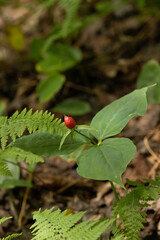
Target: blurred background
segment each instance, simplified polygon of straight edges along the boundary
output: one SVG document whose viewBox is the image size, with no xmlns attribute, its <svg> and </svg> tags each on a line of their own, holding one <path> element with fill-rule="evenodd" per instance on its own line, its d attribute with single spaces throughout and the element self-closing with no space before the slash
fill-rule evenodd
<svg viewBox="0 0 160 240">
<path fill-rule="evenodd" d="M 137 87 L 136 83 L 143 65 L 147 62 L 152 59 L 159 61 L 160 55 L 160 34 L 159 27 L 160 21 L 159 17 L 160 9 L 160 4 L 158 0 L 115 0 L 111 1 L 81 0 L 74 1 L 58 0 L 0 0 L 0 105 L 1 113 L 10 114 L 17 110 L 22 110 L 24 107 L 36 109 L 47 109 L 58 114 L 60 117 L 66 114 L 77 116 L 78 121 L 90 121 L 91 117 L 101 108 L 115 99 L 124 95 L 130 92 Z"/>
<path fill-rule="evenodd" d="M 93 116 L 103 107 L 137 88 L 157 83 L 156 89 L 150 90 L 148 97 L 149 104 L 147 115 L 142 119 L 138 118 L 131 120 L 120 136 L 132 138 L 137 147 L 137 154 L 127 169 L 123 179 L 127 177 L 134 181 L 146 177 L 153 178 L 158 172 L 158 166 L 153 169 L 155 163 L 149 154 L 143 143 L 143 138 L 160 124 L 160 68 L 159 64 L 160 58 L 160 0 L 49 0 L 0 0 L 0 115 L 12 115 L 16 110 L 20 111 L 25 108 L 36 110 L 47 110 L 53 113 L 58 117 L 63 119 L 64 114 L 75 117 L 77 124 L 89 124 Z M 72 208 L 73 212 L 87 209 L 89 217 L 94 216 L 109 216 L 114 198 L 109 186 L 102 182 L 83 179 L 77 176 L 75 170 L 76 166 L 75 162 L 63 162 L 58 156 L 53 163 L 47 158 L 45 167 L 39 164 L 37 170 L 37 174 L 43 180 L 43 184 L 34 179 L 36 189 L 32 189 L 26 207 L 28 211 L 23 220 L 23 225 L 31 223 L 32 211 L 40 207 L 49 207 L 55 205 L 63 209 Z M 8 195 L 4 189 L 0 193 L 0 206 L 1 212 L 0 217 L 12 215 L 18 220 L 18 215 L 13 209 L 20 209 L 25 189 L 15 189 Z M 160 213 L 158 203 L 149 210 L 148 224 L 142 234 L 142 239 L 159 239 L 160 224 L 159 219 Z M 155 152 L 159 154 L 160 133 L 155 130 L 151 139 L 151 145 Z M 75 159 L 75 156 L 64 156 L 63 159 L 68 160 Z M 15 229 L 16 222 L 14 226 L 6 226 L 6 229 Z M 26 173 L 21 173 L 22 177 L 26 179 Z M 119 189 L 119 194 L 123 195 L 123 191 Z M 144 238 L 150 234 L 152 238 Z"/>
</svg>

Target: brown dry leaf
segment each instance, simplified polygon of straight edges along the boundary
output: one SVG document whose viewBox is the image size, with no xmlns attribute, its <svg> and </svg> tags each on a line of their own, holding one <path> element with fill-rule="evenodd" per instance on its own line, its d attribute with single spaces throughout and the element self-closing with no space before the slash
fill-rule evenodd
<svg viewBox="0 0 160 240">
<path fill-rule="evenodd" d="M 101 200 L 101 199 L 111 188 L 110 182 L 106 182 L 108 183 L 104 183 L 98 186 L 97 190 L 97 194 L 96 198 L 95 198 L 91 201 L 96 202 L 97 202 Z"/>
<path fill-rule="evenodd" d="M 139 120 L 136 125 L 136 127 L 138 127 L 143 135 L 146 135 L 157 126 L 160 120 L 160 106 L 158 105 L 148 105 L 147 113 L 141 118 Z"/>
<path fill-rule="evenodd" d="M 122 177 L 123 181 L 123 183 L 125 183 L 125 179 L 127 178 L 132 181 L 136 181 L 143 178 L 148 178 L 148 174 L 150 170 L 151 166 L 148 162 L 147 164 L 146 158 L 141 155 L 138 153 L 136 153 L 135 157 L 133 159 L 126 170 Z"/>
</svg>

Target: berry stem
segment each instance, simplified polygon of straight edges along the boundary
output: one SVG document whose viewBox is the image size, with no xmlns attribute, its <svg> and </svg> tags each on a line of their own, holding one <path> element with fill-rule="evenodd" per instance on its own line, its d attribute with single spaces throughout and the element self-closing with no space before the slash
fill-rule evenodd
<svg viewBox="0 0 160 240">
<path fill-rule="evenodd" d="M 90 140 L 91 143 L 95 145 L 96 143 L 96 142 L 84 134 L 82 134 L 82 133 L 77 131 L 77 130 L 74 129 L 72 130 L 84 137 Z"/>
<path fill-rule="evenodd" d="M 118 194 L 114 185 L 112 181 L 110 181 L 111 186 L 114 193 L 115 197 L 118 202 L 119 199 Z"/>
</svg>

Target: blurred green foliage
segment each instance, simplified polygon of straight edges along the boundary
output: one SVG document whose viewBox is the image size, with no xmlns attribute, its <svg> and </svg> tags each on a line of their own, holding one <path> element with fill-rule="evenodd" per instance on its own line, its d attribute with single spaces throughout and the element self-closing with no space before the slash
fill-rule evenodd
<svg viewBox="0 0 160 240">
<path fill-rule="evenodd" d="M 5 102 L 1 100 L 0 103 L 0 116 L 2 116 L 4 112 L 6 107 L 6 103 Z"/>
<path fill-rule="evenodd" d="M 58 92 L 59 92 L 63 85 L 65 81 L 65 76 L 60 74 L 56 72 L 54 73 L 53 71 L 47 78 L 42 80 L 37 87 L 37 91 L 40 102 L 44 102 L 49 100 Z"/>
<path fill-rule="evenodd" d="M 68 99 L 60 103 L 54 107 L 54 111 L 63 113 L 69 115 L 74 116 L 78 116 L 86 114 L 90 112 L 91 111 L 91 107 L 90 106 L 88 102 L 87 104 L 87 102 L 74 99 Z"/>
<path fill-rule="evenodd" d="M 8 0 L 0 0 L 0 5 L 5 5 L 9 3 Z"/>
<path fill-rule="evenodd" d="M 158 62 L 154 60 L 150 60 L 144 65 L 138 77 L 137 84 L 138 88 L 140 88 L 148 86 L 156 83 L 156 86 L 153 87 L 148 89 L 147 95 L 148 103 L 154 104 L 159 103 L 160 103 L 160 66 Z"/>
<path fill-rule="evenodd" d="M 82 29 L 86 27 L 94 21 L 111 13 L 127 4 L 131 4 L 137 11 L 140 16 L 148 14 L 157 16 L 160 11 L 160 0 L 118 0 L 120 1 L 104 0 L 97 1 L 89 0 L 35 0 L 41 8 L 42 12 L 56 7 L 61 14 L 62 12 L 61 21 L 55 22 L 52 27 L 48 31 L 45 36 L 33 39 L 30 48 L 30 56 L 35 62 L 36 70 L 41 73 L 47 75 L 40 82 L 36 89 L 40 102 L 49 101 L 60 91 L 67 80 L 65 76 L 65 71 L 72 68 L 82 60 L 82 53 L 80 49 L 76 49 L 73 45 L 74 39 L 77 38 Z M 23 51 L 26 46 L 26 40 L 19 26 L 6 25 L 6 39 L 12 48 L 17 51 Z M 11 1 L 5 0 L 0 0 L 0 4 L 11 4 Z M 21 6 L 22 4 L 20 0 L 12 1 L 17 6 Z M 92 11 L 85 10 L 85 5 L 91 7 Z"/>
</svg>

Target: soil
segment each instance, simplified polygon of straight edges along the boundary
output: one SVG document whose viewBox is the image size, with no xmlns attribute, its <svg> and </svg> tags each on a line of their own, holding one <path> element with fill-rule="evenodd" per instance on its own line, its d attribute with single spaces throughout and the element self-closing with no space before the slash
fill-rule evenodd
<svg viewBox="0 0 160 240">
<path fill-rule="evenodd" d="M 0 50 L 0 96 L 2 101 L 6 103 L 6 107 L 4 115 L 10 115 L 17 110 L 21 111 L 24 107 L 36 109 L 47 109 L 51 112 L 55 105 L 66 98 L 73 97 L 88 101 L 91 105 L 92 109 L 90 113 L 80 117 L 75 117 L 77 124 L 89 124 L 93 116 L 103 107 L 115 100 L 136 89 L 136 81 L 139 73 L 144 63 L 151 59 L 160 60 L 160 21 L 159 17 L 150 15 L 144 15 L 136 10 L 134 6 L 126 5 L 122 9 L 118 9 L 107 16 L 101 18 L 94 22 L 80 33 L 79 37 L 73 41 L 73 44 L 81 49 L 83 53 L 83 61 L 65 73 L 67 80 L 62 90 L 50 101 L 44 104 L 39 104 L 36 92 L 36 87 L 42 76 L 35 71 L 35 64 L 28 56 L 29 46 L 32 39 L 36 37 L 45 35 L 51 25 L 54 11 L 39 13 L 30 12 L 22 6 L 17 8 L 11 4 L 2 7 L 0 19 L 0 30 L 2 34 Z M 0 229 L 0 235 L 5 236 L 11 233 L 23 231 L 23 236 L 17 239 L 31 239 L 31 234 L 29 228 L 33 222 L 32 217 L 32 212 L 40 208 L 43 209 L 52 207 L 64 209 L 68 208 L 72 212 L 87 211 L 83 219 L 87 219 L 93 216 L 96 220 L 101 217 L 110 217 L 115 199 L 109 182 L 105 181 L 96 181 L 83 178 L 76 173 L 76 161 L 65 161 L 59 157 L 53 158 L 45 158 L 45 163 L 37 165 L 36 169 L 32 177 L 34 187 L 30 189 L 26 188 L 0 189 L 0 217 L 14 216 L 14 219 L 6 222 Z M 123 183 L 126 184 L 126 178 L 135 181 L 140 181 L 144 178 L 154 179 L 156 175 L 160 175 L 160 165 L 156 162 L 160 155 L 160 150 L 159 146 L 160 138 L 160 106 L 158 105 L 148 105 L 146 116 L 133 118 L 119 135 L 130 138 L 137 147 L 137 153 L 127 168 L 123 176 Z M 145 209 L 147 213 L 147 222 L 144 229 L 141 233 L 141 239 L 145 240 L 149 239 L 156 240 L 160 239 L 160 197 L 159 200 L 151 203 L 151 206 Z M 12 21 L 16 24 L 23 22 L 22 29 L 28 40 L 26 49 L 21 52 L 15 51 L 7 43 L 5 39 L 5 26 L 8 21 Z M 29 179 L 28 173 L 22 169 L 21 174 L 21 179 Z M 124 196 L 124 190 L 117 185 L 115 186 L 120 196 Z M 21 5 L 30 2 L 21 0 Z M 20 211 L 24 210 L 22 218 L 20 218 Z M 26 167 L 25 163 L 21 163 L 21 167 Z M 57 114 L 57 116 L 62 118 L 63 114 Z M 92 9 L 92 3 L 87 7 Z M 24 202 L 24 196 L 26 196 L 26 202 Z M 143 140 L 147 138 L 147 143 Z"/>
</svg>

